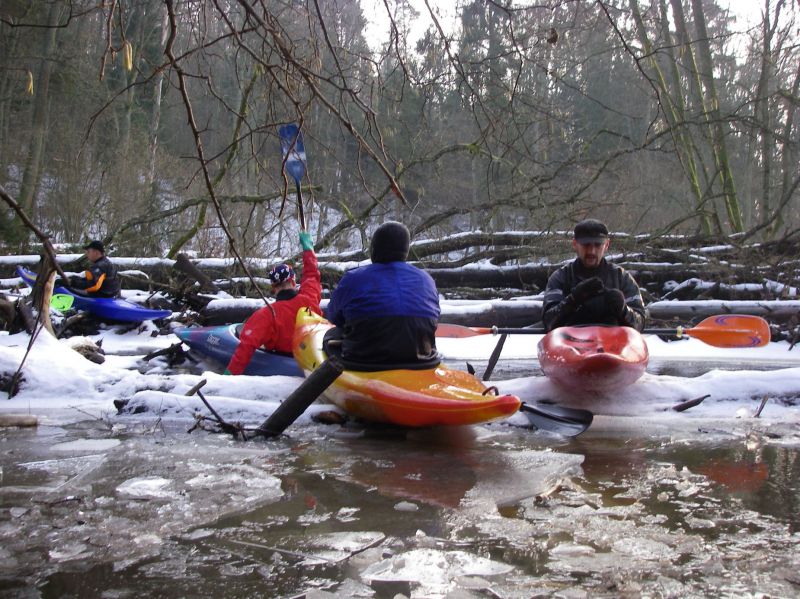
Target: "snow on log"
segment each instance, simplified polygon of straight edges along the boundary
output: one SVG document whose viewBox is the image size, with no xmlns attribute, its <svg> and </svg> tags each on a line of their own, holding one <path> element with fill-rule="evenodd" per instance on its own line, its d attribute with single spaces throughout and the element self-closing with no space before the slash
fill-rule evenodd
<svg viewBox="0 0 800 599">
<path fill-rule="evenodd" d="M 496 326 L 519 327 L 534 324 L 541 320 L 542 304 L 538 299 L 514 300 L 444 300 L 440 301 L 441 311 L 440 322 L 470 326 Z M 210 302 L 200 313 L 202 323 L 207 326 L 215 326 L 225 324 L 242 322 L 264 305 L 263 301 L 252 299 L 218 299 Z M 323 311 L 329 302 L 325 298 L 321 303 Z"/>
<path fill-rule="evenodd" d="M 34 427 L 38 426 L 38 419 L 35 415 L 25 414 L 16 414 L 9 413 L 5 414 L 0 414 L 0 428 L 15 427 Z"/>
</svg>

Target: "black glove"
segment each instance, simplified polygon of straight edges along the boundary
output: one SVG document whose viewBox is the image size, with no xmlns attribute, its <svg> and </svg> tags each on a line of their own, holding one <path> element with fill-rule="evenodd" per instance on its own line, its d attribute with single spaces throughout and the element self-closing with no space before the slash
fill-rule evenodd
<svg viewBox="0 0 800 599">
<path fill-rule="evenodd" d="M 54 281 L 54 286 L 60 286 L 70 288 L 71 286 L 71 281 L 69 276 L 64 277 L 66 278 L 57 277 Z"/>
<path fill-rule="evenodd" d="M 604 282 L 598 277 L 593 277 L 579 283 L 572 291 L 570 295 L 576 305 L 581 305 L 593 297 L 603 292 L 604 288 Z"/>
<path fill-rule="evenodd" d="M 607 289 L 605 292 L 605 303 L 609 313 L 618 317 L 622 317 L 626 309 L 625 299 L 622 291 L 615 289 Z"/>
</svg>

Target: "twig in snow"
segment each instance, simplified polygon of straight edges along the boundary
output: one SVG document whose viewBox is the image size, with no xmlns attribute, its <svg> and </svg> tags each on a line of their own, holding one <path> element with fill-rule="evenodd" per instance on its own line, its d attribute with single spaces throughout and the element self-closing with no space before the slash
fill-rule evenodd
<svg viewBox="0 0 800 599">
<path fill-rule="evenodd" d="M 762 399 L 759 406 L 756 410 L 753 415 L 754 418 L 759 418 L 761 413 L 765 406 L 768 400 L 768 396 L 765 395 Z"/>
<path fill-rule="evenodd" d="M 685 401 L 680 403 L 676 405 L 671 408 L 673 411 L 680 412 L 687 410 L 692 407 L 696 406 L 703 402 L 707 398 L 711 396 L 708 394 L 703 396 Z"/>
</svg>

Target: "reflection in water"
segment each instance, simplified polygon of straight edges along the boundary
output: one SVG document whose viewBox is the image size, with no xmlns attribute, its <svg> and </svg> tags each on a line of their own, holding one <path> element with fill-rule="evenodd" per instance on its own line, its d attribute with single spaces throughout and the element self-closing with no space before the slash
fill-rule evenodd
<svg viewBox="0 0 800 599">
<path fill-rule="evenodd" d="M 725 459 L 711 460 L 697 468 L 698 472 L 703 474 L 712 480 L 722 485 L 731 493 L 753 493 L 759 490 L 769 478 L 769 468 L 765 462 L 736 462 Z"/>
<path fill-rule="evenodd" d="M 481 464 L 475 455 L 475 430 L 471 426 L 410 431 L 403 442 L 368 439 L 348 444 L 354 461 L 348 472 L 350 480 L 369 489 L 373 489 L 383 495 L 409 501 L 419 501 L 434 506 L 454 508 L 458 506 L 468 490 L 473 487 L 477 479 L 476 469 Z"/>
<path fill-rule="evenodd" d="M 626 482 L 638 478 L 649 467 L 657 463 L 674 464 L 675 468 L 703 476 L 713 483 L 712 487 L 726 496 L 731 494 L 741 501 L 742 507 L 785 520 L 792 531 L 800 529 L 800 494 L 797 489 L 800 482 L 800 464 L 797 447 L 759 446 L 748 448 L 748 443 L 735 442 L 708 447 L 702 444 L 656 445 L 645 439 L 607 439 L 585 436 L 573 440 L 568 450 L 584 452 L 585 456 L 583 470 L 587 479 L 613 491 L 618 491 L 626 486 Z"/>
<path fill-rule="evenodd" d="M 502 425 L 399 432 L 376 428 L 339 433 L 320 427 L 298 428 L 295 436 L 264 444 L 269 458 L 226 447 L 214 447 L 201 437 L 192 438 L 208 450 L 173 459 L 177 473 L 202 456 L 213 454 L 214 475 L 246 463 L 249 468 L 280 477 L 283 493 L 278 500 L 177 531 L 148 559 L 105 563 L 99 556 L 79 564 L 49 565 L 39 589 L 44 597 L 154 595 L 170 598 L 195 595 L 236 597 L 301 595 L 316 589 L 338 596 L 389 597 L 401 592 L 410 597 L 477 596 L 530 596 L 535 588 L 540 596 L 693 596 L 762 594 L 792 596 L 787 564 L 796 563 L 796 538 L 786 533 L 798 529 L 800 466 L 797 449 L 717 436 L 713 442 L 698 437 L 677 444 L 663 434 L 657 440 L 629 429 L 621 434 L 600 430 L 569 440 Z M 419 587 L 414 560 L 421 556 L 446 571 L 440 576 L 450 595 Z M 160 445 L 148 453 L 127 453 L 126 476 L 142 476 L 168 453 Z M 164 502 L 93 503 L 88 497 L 79 508 L 90 516 L 95 509 L 153 510 L 154 514 L 169 508 Z M 493 578 L 473 571 L 487 557 L 510 572 Z M 81 533 L 88 526 L 73 524 L 78 507 L 59 504 L 46 509 L 60 511 Z M 384 572 L 386 580 L 363 578 L 364 572 Z M 12 502 L 1 516 L 9 526 Z M 402 502 L 415 504 L 417 509 L 407 511 Z"/>
</svg>

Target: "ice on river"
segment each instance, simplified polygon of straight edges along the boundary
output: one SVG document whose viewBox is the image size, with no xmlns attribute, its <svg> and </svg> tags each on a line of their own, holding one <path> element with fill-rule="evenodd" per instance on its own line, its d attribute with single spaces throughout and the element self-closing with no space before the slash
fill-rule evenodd
<svg viewBox="0 0 800 599">
<path fill-rule="evenodd" d="M 24 517 L 0 523 L 0 538 L 7 549 L 17 555 L 27 555 L 24 571 L 48 568 L 34 557 L 39 549 L 44 549 L 50 561 L 74 563 L 72 567 L 105 561 L 129 563 L 159 552 L 162 545 L 174 535 L 201 524 L 278 500 L 284 495 L 277 475 L 285 466 L 268 448 L 240 448 L 218 438 L 204 439 L 200 446 L 153 435 L 89 440 L 80 439 L 39 447 L 40 459 L 4 466 L 4 483 L 0 488 L 0 500 L 6 511 L 24 509 Z M 16 567 L 8 562 L 0 565 L 3 576 L 8 576 Z M 2 443 L 6 451 L 15 451 L 14 438 Z M 100 453 L 84 454 L 89 448 Z M 63 456 L 70 451 L 81 455 Z M 95 428 L 90 434 L 100 434 Z"/>
<path fill-rule="evenodd" d="M 462 551 L 446 551 L 434 549 L 414 549 L 381 561 L 366 568 L 361 574 L 362 579 L 374 586 L 375 582 L 406 582 L 414 586 L 413 597 L 425 597 L 444 596 L 451 591 L 457 591 L 466 581 L 467 577 L 485 578 L 502 576 L 514 570 L 509 565 Z"/>
</svg>

